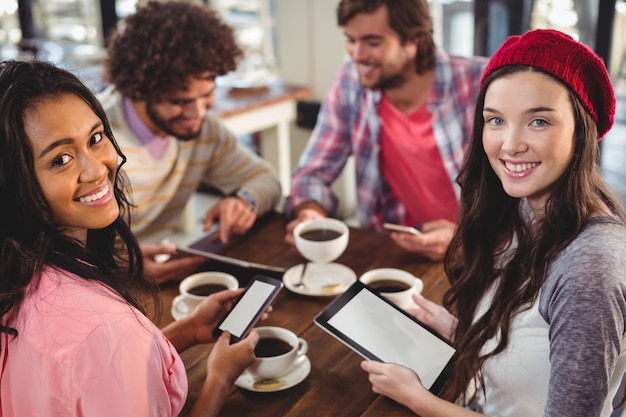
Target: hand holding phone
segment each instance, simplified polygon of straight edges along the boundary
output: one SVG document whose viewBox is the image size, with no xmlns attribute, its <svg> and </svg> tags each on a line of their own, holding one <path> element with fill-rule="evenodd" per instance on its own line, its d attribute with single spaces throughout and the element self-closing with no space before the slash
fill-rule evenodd
<svg viewBox="0 0 626 417">
<path fill-rule="evenodd" d="M 388 223 L 384 223 L 383 226 L 386 229 L 392 231 L 404 233 L 408 233 L 414 235 L 420 235 L 421 231 L 413 227 Z"/>
<path fill-rule="evenodd" d="M 249 332 L 252 328 L 260 319 L 267 308 L 278 294 L 283 285 L 282 281 L 262 275 L 256 275 L 235 302 L 230 310 L 224 318 L 216 327 L 213 331 L 213 336 L 217 339 L 224 331 L 228 331 L 231 335 L 231 343 L 234 343 L 246 337 Z"/>
</svg>

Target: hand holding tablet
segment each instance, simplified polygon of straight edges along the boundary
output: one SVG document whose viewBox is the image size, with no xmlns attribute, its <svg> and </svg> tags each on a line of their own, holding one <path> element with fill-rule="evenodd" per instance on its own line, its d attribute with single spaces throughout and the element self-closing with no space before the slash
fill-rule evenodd
<svg viewBox="0 0 626 417">
<path fill-rule="evenodd" d="M 367 359 L 395 363 L 411 369 L 418 375 L 424 386 L 437 396 L 449 382 L 455 350 L 448 342 L 425 325 L 419 322 L 407 313 L 379 295 L 361 281 L 357 281 L 331 303 L 314 319 L 316 324 L 360 355 Z"/>
</svg>

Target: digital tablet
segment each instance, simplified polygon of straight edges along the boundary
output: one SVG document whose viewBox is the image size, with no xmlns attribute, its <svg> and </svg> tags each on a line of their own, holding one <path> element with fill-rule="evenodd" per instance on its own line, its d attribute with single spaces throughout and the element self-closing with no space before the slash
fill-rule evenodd
<svg viewBox="0 0 626 417">
<path fill-rule="evenodd" d="M 228 243 L 222 243 L 219 237 L 219 223 L 214 223 L 200 238 L 186 245 L 186 249 L 193 249 L 208 254 L 219 254 L 234 246 L 242 239 L 243 235 L 236 234 L 230 235 Z"/>
<path fill-rule="evenodd" d="M 269 277 L 261 275 L 256 275 L 246 287 L 244 291 L 235 302 L 224 318 L 216 327 L 213 331 L 213 337 L 218 338 L 225 330 L 231 333 L 231 343 L 234 343 L 246 337 L 252 327 L 256 324 L 263 314 L 266 309 L 277 296 L 283 285 L 282 281 Z"/>
<path fill-rule="evenodd" d="M 367 359 L 402 365 L 415 371 L 424 386 L 436 395 L 440 394 L 450 379 L 455 350 L 447 341 L 427 326 L 379 295 L 360 281 L 356 281 L 342 294 L 335 299 L 320 313 L 315 318 L 315 323 L 330 334 L 362 356 Z"/>
<path fill-rule="evenodd" d="M 247 268 L 252 268 L 267 271 L 281 273 L 285 272 L 285 268 L 251 262 L 224 255 L 225 252 L 239 243 L 246 235 L 231 235 L 227 244 L 222 243 L 219 238 L 219 224 L 215 223 L 203 236 L 193 241 L 183 243 L 177 246 L 178 252 L 185 254 L 191 254 L 203 256 L 223 262 Z"/>
</svg>

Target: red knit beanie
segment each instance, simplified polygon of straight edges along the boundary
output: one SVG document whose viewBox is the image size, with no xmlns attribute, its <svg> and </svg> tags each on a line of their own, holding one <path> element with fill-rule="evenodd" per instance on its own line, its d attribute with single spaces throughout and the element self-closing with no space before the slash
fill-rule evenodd
<svg viewBox="0 0 626 417">
<path fill-rule="evenodd" d="M 560 80 L 572 89 L 596 123 L 598 132 L 598 139 L 602 138 L 609 130 L 613 124 L 615 111 L 615 99 L 614 92 L 610 78 L 602 59 L 595 54 L 592 50 L 583 44 L 575 41 L 572 37 L 556 30 L 536 29 L 519 36 L 510 36 L 495 53 L 488 63 L 481 80 L 481 86 L 490 74 L 501 67 L 518 64 L 531 66 L 547 73 Z"/>
</svg>

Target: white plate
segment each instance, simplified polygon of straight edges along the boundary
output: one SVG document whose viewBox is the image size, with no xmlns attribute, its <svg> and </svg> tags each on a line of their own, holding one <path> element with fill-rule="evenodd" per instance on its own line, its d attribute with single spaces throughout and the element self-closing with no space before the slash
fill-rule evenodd
<svg viewBox="0 0 626 417">
<path fill-rule="evenodd" d="M 285 390 L 294 386 L 300 383 L 309 375 L 311 368 L 311 363 L 307 356 L 303 356 L 293 367 L 288 374 L 287 374 L 275 380 L 281 385 L 276 387 L 275 384 L 269 385 L 265 387 L 261 384 L 255 384 L 255 380 L 253 376 L 246 371 L 240 375 L 234 383 L 237 387 L 251 391 L 260 392 L 273 392 Z"/>
<path fill-rule="evenodd" d="M 305 272 L 304 283 L 307 286 L 303 288 L 298 288 L 294 285 L 299 282 L 304 264 L 295 265 L 287 270 L 283 276 L 283 281 L 286 287 L 291 291 L 299 294 L 311 296 L 330 296 L 342 293 L 345 289 L 357 279 L 356 274 L 349 268 L 343 265 L 336 263 L 323 264 L 315 263 L 309 263 Z"/>
</svg>

